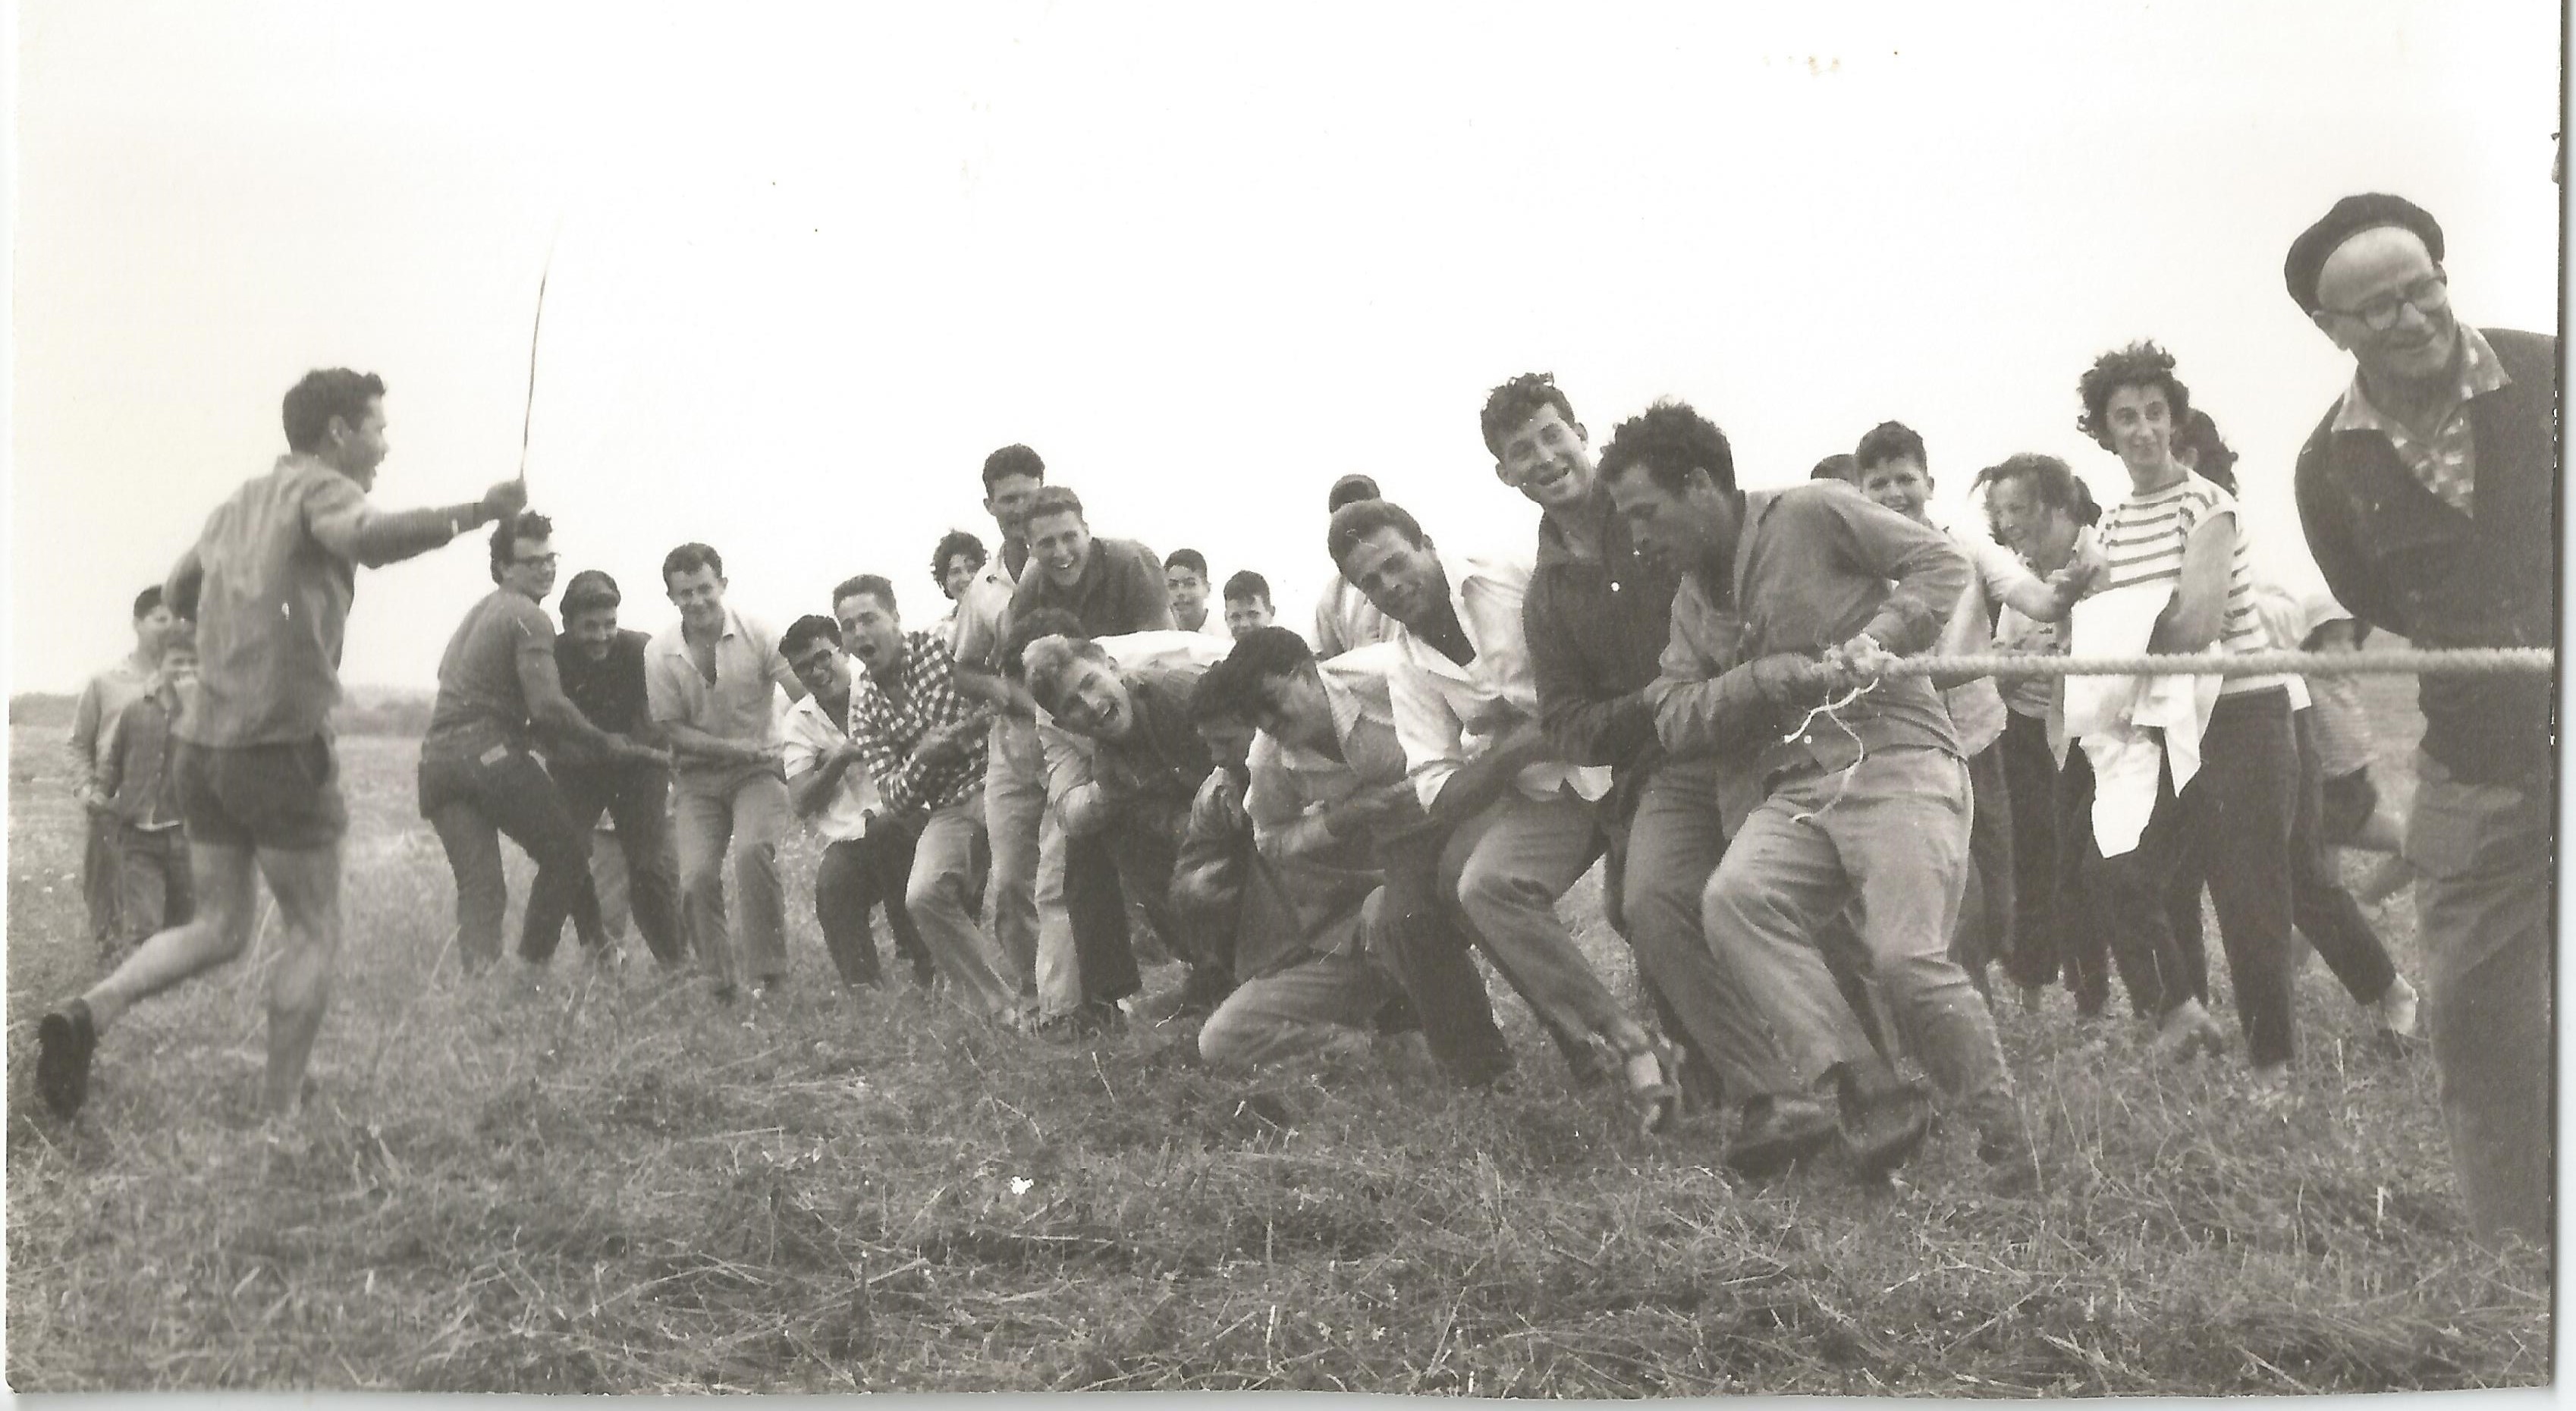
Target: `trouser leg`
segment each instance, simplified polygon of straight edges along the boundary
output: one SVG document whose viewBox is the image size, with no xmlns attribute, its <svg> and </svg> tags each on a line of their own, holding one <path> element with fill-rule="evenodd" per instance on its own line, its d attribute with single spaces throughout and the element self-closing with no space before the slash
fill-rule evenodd
<svg viewBox="0 0 2576 1411">
<path fill-rule="evenodd" d="M 2171 789 L 2169 767 L 2159 777 L 2157 799 L 2137 846 L 2117 857 L 2105 857 L 2088 832 L 2085 891 L 2111 944 L 2111 954 L 2134 1005 L 2146 1017 L 2158 1019 L 2194 995 L 2188 967 L 2175 939 L 2165 903 L 2189 842 L 2186 809 Z"/>
<path fill-rule="evenodd" d="M 1988 965 L 2007 956 L 2017 910 L 2014 863 L 2015 839 L 2000 739 L 1967 760 L 1972 806 L 1968 876 L 1972 879 L 1977 902 L 1973 910 L 1964 906 L 1953 949 L 1954 958 L 1981 993 L 1986 990 Z"/>
<path fill-rule="evenodd" d="M 2322 839 L 2323 775 L 2313 741 L 2312 711 L 2299 711 L 2292 718 L 2299 762 L 2296 799 L 2288 852 L 2293 921 L 2351 997 L 2363 1006 L 2376 1003 L 2392 986 L 2397 974 L 2384 945 L 2338 874 L 2333 856 Z"/>
<path fill-rule="evenodd" d="M 700 968 L 722 989 L 738 983 L 735 949 L 726 919 L 724 865 L 734 826 L 732 795 L 712 788 L 690 785 L 679 788 L 675 794 L 674 839 L 684 901 L 686 933 Z"/>
<path fill-rule="evenodd" d="M 1078 979 L 1068 974 L 1052 987 L 1040 979 L 1040 914 L 1036 894 L 1040 865 L 1040 826 L 1046 803 L 1042 769 L 1034 760 L 1038 749 L 1033 727 L 1004 717 L 994 722 L 986 783 L 986 814 L 991 851 L 990 894 L 995 938 L 1008 962 L 1011 975 L 1023 995 L 1055 996 L 1046 1006 L 1051 1011 L 1067 1010 L 1078 1003 Z"/>
<path fill-rule="evenodd" d="M 116 836 L 121 820 L 103 809 L 86 810 L 84 848 L 80 879 L 91 939 L 104 947 L 121 932 L 116 912 L 119 870 L 116 852 Z"/>
<path fill-rule="evenodd" d="M 681 902 L 680 873 L 670 801 L 670 775 L 657 768 L 638 768 L 621 777 L 607 803 L 625 859 L 632 917 L 651 954 L 665 967 L 680 965 L 689 951 L 688 918 Z"/>
<path fill-rule="evenodd" d="M 2488 1244 L 2513 1235 L 2549 1248 L 2553 1225 L 2552 1080 L 2553 966 L 2551 923 L 2555 837 L 2547 781 L 2522 789 L 2457 782 L 2439 763 L 2418 754 L 2419 783 L 2407 834 L 2407 859 L 2423 872 L 2416 893 L 2426 969 L 2432 1051 L 2440 1072 L 2441 1106 L 2458 1177 L 2473 1229 Z"/>
<path fill-rule="evenodd" d="M 2013 843 L 2011 878 L 2015 903 L 2005 956 L 2007 972 L 2018 986 L 2035 989 L 2057 980 L 2060 971 L 2055 896 L 2057 853 L 2054 800 L 2056 768 L 2048 747 L 2044 719 L 2011 713 L 1999 748 Z"/>
<path fill-rule="evenodd" d="M 1104 836 L 1064 836 L 1063 900 L 1079 973 L 1083 1003 L 1094 1005 L 1109 1004 L 1138 992 L 1141 983 L 1129 935 L 1124 894 L 1119 884 L 1115 861 Z"/>
<path fill-rule="evenodd" d="M 1495 1021 L 1485 983 L 1471 955 L 1472 940 L 1462 918 L 1441 902 L 1440 863 L 1447 836 L 1425 825 L 1378 838 L 1377 855 L 1386 881 L 1373 941 L 1411 1003 L 1429 1047 L 1454 1079 L 1471 1086 L 1491 1082 L 1512 1067 L 1511 1053 Z"/>
<path fill-rule="evenodd" d="M 2203 738 L 2203 767 L 2187 792 L 2201 795 L 2200 807 L 2186 813 L 2207 818 L 2199 834 L 2209 840 L 2209 888 L 2233 982 L 2237 1015 L 2255 1066 L 2289 1062 L 2295 1054 L 2290 937 L 2292 909 L 2290 851 L 2297 769 L 2286 691 L 2272 690 L 2220 697 Z"/>
<path fill-rule="evenodd" d="M 1202 1061 L 1210 1067 L 1244 1067 L 1302 1057 L 1321 1049 L 1339 1035 L 1366 1027 L 1398 992 L 1393 978 L 1356 949 L 1314 959 L 1238 986 L 1206 1019 L 1197 1038 Z"/>
<path fill-rule="evenodd" d="M 879 985 L 882 975 L 867 919 L 879 896 L 863 838 L 830 842 L 817 861 L 813 887 L 814 909 L 828 954 L 843 983 L 854 987 Z"/>
<path fill-rule="evenodd" d="M 1591 804 L 1568 793 L 1534 801 L 1513 791 L 1451 837 L 1442 859 L 1443 884 L 1454 884 L 1458 903 L 1488 957 L 1552 1032 L 1580 1043 L 1598 1039 L 1614 1053 L 1633 1053 L 1646 1039 L 1641 1025 L 1625 1013 L 1583 955 L 1555 910 L 1556 903 L 1601 853 L 1600 830 Z"/>
<path fill-rule="evenodd" d="M 961 1004 L 980 1013 L 997 1013 L 1011 1008 L 1015 992 L 998 971 L 999 960 L 970 910 L 974 879 L 974 838 L 983 828 L 979 809 L 971 802 L 932 811 L 917 842 L 906 897 L 912 917 L 941 974 L 948 980 L 953 997 Z"/>
<path fill-rule="evenodd" d="M 506 892 L 497 829 L 474 800 L 459 797 L 440 803 L 428 818 L 446 853 L 457 892 L 456 915 L 458 951 L 465 967 L 472 971 L 499 959 Z"/>
<path fill-rule="evenodd" d="M 518 845 L 536 865 L 523 921 L 519 955 L 528 962 L 542 964 L 552 957 L 564 920 L 569 916 L 582 945 L 593 950 L 606 944 L 589 869 L 590 833 L 576 827 L 551 779 L 531 755 L 514 750 L 497 760 L 477 765 L 472 775 L 475 799 L 492 825 Z"/>
<path fill-rule="evenodd" d="M 2090 815 L 2095 788 L 2089 760 L 2080 746 L 2070 746 L 2057 780 L 2054 814 L 2057 856 L 2052 892 L 2065 984 L 2075 998 L 2079 1016 L 2099 1016 L 2107 1006 L 2112 968 L 2107 925 L 2101 913 L 2099 900 L 2087 890 L 2087 877 L 2099 863 Z"/>
<path fill-rule="evenodd" d="M 739 784 L 734 796 L 733 864 L 741 924 L 738 934 L 738 952 L 742 963 L 758 984 L 774 984 L 784 979 L 790 969 L 785 944 L 785 891 L 776 853 L 792 825 L 792 806 L 782 777 L 762 772 Z"/>
<path fill-rule="evenodd" d="M 907 826 L 885 825 L 867 835 L 864 857 L 876 880 L 874 895 L 881 900 L 896 954 L 911 965 L 917 982 L 928 985 L 936 973 L 934 959 L 912 918 L 905 899 L 915 861 L 918 832 Z M 980 895 L 970 896 L 969 915 L 981 917 Z M 1012 977 L 1011 960 L 1006 956 L 1002 962 L 1006 979 Z M 987 855 L 979 846 L 976 855 L 979 861 Z"/>
<path fill-rule="evenodd" d="M 590 867 L 594 888 L 600 903 L 603 932 L 612 945 L 621 945 L 630 928 L 632 915 L 629 897 L 629 869 L 621 842 L 613 831 L 600 830 L 594 821 L 591 827 Z"/>
<path fill-rule="evenodd" d="M 188 913 L 184 860 L 174 869 L 173 857 L 184 853 L 178 829 L 146 830 L 120 821 L 112 848 L 115 859 L 115 901 L 116 941 L 121 949 L 130 949 L 164 928 L 184 923 Z"/>
</svg>

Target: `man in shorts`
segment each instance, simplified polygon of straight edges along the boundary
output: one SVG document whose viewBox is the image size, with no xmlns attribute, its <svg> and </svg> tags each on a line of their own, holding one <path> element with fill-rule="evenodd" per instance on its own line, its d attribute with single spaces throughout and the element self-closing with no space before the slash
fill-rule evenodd
<svg viewBox="0 0 2576 1411">
<path fill-rule="evenodd" d="M 513 514 L 526 504 L 523 482 L 501 481 L 476 502 L 399 512 L 378 511 L 366 499 L 386 450 L 382 379 L 344 369 L 311 372 L 286 394 L 282 413 L 290 451 L 220 505 L 172 572 L 165 594 L 177 615 L 198 621 L 198 697 L 180 721 L 179 786 L 199 912 L 188 923 L 157 933 L 99 983 L 41 1018 L 36 1087 L 51 1112 L 69 1120 L 84 1103 L 96 1039 L 138 1001 L 239 957 L 249 947 L 256 915 L 254 874 L 266 878 L 282 923 L 280 953 L 268 984 L 268 1052 L 261 1107 L 272 1118 L 288 1117 L 300 1106 L 312 1046 L 324 1014 L 340 932 L 340 844 L 347 822 L 327 720 L 341 693 L 337 672 L 357 566 L 385 566 L 444 545 L 467 529 Z"/>
</svg>

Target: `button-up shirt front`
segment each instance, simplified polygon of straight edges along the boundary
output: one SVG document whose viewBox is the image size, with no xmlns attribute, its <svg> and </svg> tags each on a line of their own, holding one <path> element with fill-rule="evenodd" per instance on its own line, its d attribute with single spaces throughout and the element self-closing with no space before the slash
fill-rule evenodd
<svg viewBox="0 0 2576 1411">
<path fill-rule="evenodd" d="M 1401 655 L 1389 681 L 1393 712 L 1415 790 L 1423 807 L 1429 811 L 1450 778 L 1518 723 L 1538 720 L 1537 682 L 1524 635 L 1523 608 L 1532 570 L 1529 558 L 1462 554 L 1441 556 L 1455 614 L 1473 652 L 1473 661 L 1460 666 L 1399 622 L 1392 638 Z M 1584 800 L 1600 799 L 1611 786 L 1611 769 L 1544 758 L 1522 769 L 1513 782 L 1525 796 L 1542 801 L 1569 787 Z"/>
<path fill-rule="evenodd" d="M 654 637 L 647 651 L 646 680 L 649 713 L 655 722 L 685 725 L 720 738 L 766 746 L 780 741 L 775 691 L 783 688 L 796 697 L 803 689 L 777 647 L 777 633 L 728 606 L 713 654 L 715 669 L 712 681 L 700 671 L 677 622 Z M 743 766 L 682 758 L 677 771 L 684 784 L 741 774 Z"/>
<path fill-rule="evenodd" d="M 1373 644 L 1317 663 L 1340 752 L 1339 759 L 1311 747 L 1283 742 L 1265 732 L 1256 734 L 1251 748 L 1245 806 L 1260 851 L 1276 863 L 1321 854 L 1350 865 L 1364 865 L 1366 838 L 1337 838 L 1325 825 L 1321 811 L 1367 789 L 1406 779 L 1407 762 L 1396 728 L 1388 677 L 1400 654 L 1391 644 Z"/>
<path fill-rule="evenodd" d="M 2411 474 L 2430 491 L 2463 515 L 2473 511 L 2477 449 L 2469 410 L 2473 398 L 2507 387 L 2511 381 L 2488 341 L 2476 328 L 2464 323 L 2458 325 L 2461 352 L 2456 401 L 2429 437 L 2417 437 L 2399 418 L 2381 412 L 2367 396 L 2361 374 L 2357 371 L 2333 419 L 2333 431 L 2373 430 L 2385 436 Z"/>
<path fill-rule="evenodd" d="M 791 783 L 822 768 L 822 758 L 848 738 L 839 722 L 831 718 L 817 696 L 810 694 L 790 706 L 782 722 L 784 775 Z M 864 837 L 868 831 L 868 814 L 879 807 L 879 793 L 864 761 L 843 769 L 838 785 L 820 812 L 809 819 L 816 831 L 829 841 L 848 841 Z"/>
</svg>

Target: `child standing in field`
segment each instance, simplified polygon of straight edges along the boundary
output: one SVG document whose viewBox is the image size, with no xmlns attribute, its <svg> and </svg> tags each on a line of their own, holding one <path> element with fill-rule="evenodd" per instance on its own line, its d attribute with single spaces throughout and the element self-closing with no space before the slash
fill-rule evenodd
<svg viewBox="0 0 2576 1411">
<path fill-rule="evenodd" d="M 111 960 L 166 926 L 182 924 L 193 916 L 193 891 L 187 847 L 183 836 L 174 767 L 175 729 L 197 675 L 194 637 L 176 631 L 164 642 L 158 667 L 141 694 L 116 717 L 101 756 L 98 803 L 113 859 L 117 926 L 102 940 Z"/>
</svg>

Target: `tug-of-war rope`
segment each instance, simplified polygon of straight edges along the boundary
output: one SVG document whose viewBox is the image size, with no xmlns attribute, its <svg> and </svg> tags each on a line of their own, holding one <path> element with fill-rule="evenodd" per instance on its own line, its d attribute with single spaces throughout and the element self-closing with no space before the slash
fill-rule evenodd
<svg viewBox="0 0 2576 1411">
<path fill-rule="evenodd" d="M 2386 650 L 2369 653 L 2280 651 L 2239 654 L 2157 655 L 2081 657 L 2028 654 L 1926 655 L 1899 658 L 1883 664 L 1881 675 L 1886 678 L 1938 675 L 1990 676 L 2023 678 L 2086 675 L 2202 675 L 2239 676 L 2269 674 L 2331 675 L 2344 674 L 2502 675 L 2547 674 L 2555 668 L 2555 651 L 2550 648 L 2463 648 L 2436 650 Z"/>
</svg>

